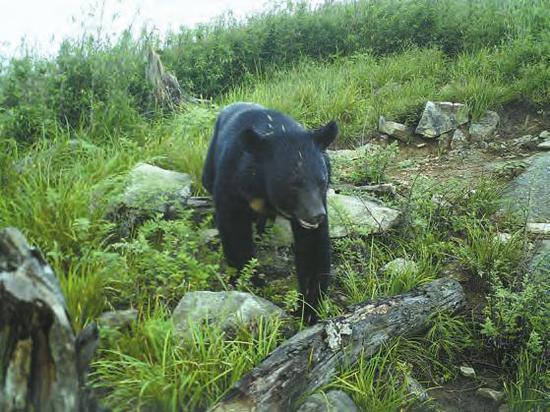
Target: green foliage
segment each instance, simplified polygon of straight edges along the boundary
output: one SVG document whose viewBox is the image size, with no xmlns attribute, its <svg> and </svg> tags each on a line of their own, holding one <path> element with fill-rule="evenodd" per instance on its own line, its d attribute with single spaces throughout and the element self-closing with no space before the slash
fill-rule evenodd
<svg viewBox="0 0 550 412">
<path fill-rule="evenodd" d="M 393 164 L 399 152 L 399 148 L 397 142 L 394 142 L 386 147 L 376 146 L 364 151 L 363 155 L 359 162 L 360 164 L 352 178 L 355 183 L 360 183 L 377 184 L 385 182 L 387 178 L 386 173 L 389 166 Z"/>
<path fill-rule="evenodd" d="M 96 387 L 107 390 L 105 401 L 107 405 L 115 411 L 134 410 L 154 410 L 171 411 L 204 409 L 211 405 L 224 394 L 231 385 L 272 351 L 282 340 L 282 326 L 279 320 L 261 321 L 253 332 L 242 329 L 235 338 L 230 340 L 215 326 L 194 326 L 192 332 L 193 338 L 184 340 L 175 333 L 171 322 L 161 306 L 153 310 L 151 316 L 134 325 L 132 329 L 123 333 L 112 331 L 103 349 L 101 360 L 94 363 L 93 381 Z"/>
</svg>

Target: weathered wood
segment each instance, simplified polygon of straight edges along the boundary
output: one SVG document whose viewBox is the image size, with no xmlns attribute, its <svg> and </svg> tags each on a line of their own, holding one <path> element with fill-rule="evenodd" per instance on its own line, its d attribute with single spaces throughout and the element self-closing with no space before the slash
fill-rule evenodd
<svg viewBox="0 0 550 412">
<path fill-rule="evenodd" d="M 0 230 L 0 412 L 21 411 L 95 411 L 99 409 L 90 390 L 86 386 L 87 368 L 98 341 L 97 328 L 92 324 L 76 339 L 66 309 L 66 305 L 59 283 L 52 270 L 36 249 L 30 248 L 22 234 L 16 229 L 9 228 Z"/>
<path fill-rule="evenodd" d="M 437 311 L 456 311 L 464 305 L 465 301 L 464 293 L 461 286 L 457 281 L 449 279 L 439 279 L 413 290 L 409 293 L 372 302 L 364 302 L 353 307 L 350 313 L 320 323 L 304 330 L 287 341 L 273 352 L 259 365 L 237 382 L 223 398 L 212 410 L 216 412 L 237 411 L 291 411 L 297 398 L 306 392 L 312 391 L 329 382 L 344 363 L 353 362 L 361 356 L 372 356 L 384 344 L 394 337 L 415 335 L 425 330 L 430 315 Z"/>
</svg>

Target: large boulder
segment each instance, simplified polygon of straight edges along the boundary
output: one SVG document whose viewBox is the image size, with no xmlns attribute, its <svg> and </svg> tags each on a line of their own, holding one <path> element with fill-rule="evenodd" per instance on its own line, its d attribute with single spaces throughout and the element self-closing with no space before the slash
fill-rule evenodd
<svg viewBox="0 0 550 412">
<path fill-rule="evenodd" d="M 472 122 L 470 126 L 469 131 L 470 136 L 473 141 L 483 141 L 493 136 L 496 131 L 498 125 L 500 121 L 500 117 L 496 112 L 492 111 L 486 111 L 477 122 Z"/>
<path fill-rule="evenodd" d="M 180 204 L 184 204 L 191 194 L 191 178 L 188 174 L 164 169 L 156 166 L 145 163 L 140 163 L 131 170 L 128 176 L 127 185 L 122 197 L 122 203 L 129 208 L 143 209 L 148 211 L 165 213 L 171 208 Z"/>
<path fill-rule="evenodd" d="M 465 104 L 448 102 L 434 102 L 428 101 L 425 108 L 419 123 L 416 129 L 416 133 L 428 138 L 435 138 L 444 133 L 454 130 L 459 126 L 468 122 L 468 110 Z"/>
<path fill-rule="evenodd" d="M 267 300 L 249 293 L 234 291 L 223 291 L 219 292 L 205 291 L 197 291 L 185 294 L 178 304 L 172 315 L 172 319 L 176 332 L 185 339 L 192 339 L 192 329 L 205 323 L 218 326 L 223 332 L 232 333 L 241 326 L 248 327 L 254 327 L 262 319 L 271 319 L 275 317 L 286 318 L 286 313 L 280 308 Z"/>
</svg>

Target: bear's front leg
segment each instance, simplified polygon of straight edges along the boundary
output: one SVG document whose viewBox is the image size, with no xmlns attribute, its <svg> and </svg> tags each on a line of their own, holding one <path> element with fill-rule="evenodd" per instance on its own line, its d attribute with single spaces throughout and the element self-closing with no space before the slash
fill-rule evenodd
<svg viewBox="0 0 550 412">
<path fill-rule="evenodd" d="M 327 290 L 330 276 L 331 258 L 328 218 L 325 218 L 317 229 L 305 229 L 293 220 L 292 225 L 295 247 L 295 258 L 297 275 L 300 291 L 304 298 L 306 304 L 304 310 L 304 319 L 310 324 L 315 322 L 317 318 L 316 312 L 321 297 Z"/>
<path fill-rule="evenodd" d="M 216 222 L 222 243 L 224 254 L 228 265 L 235 268 L 240 271 L 250 260 L 254 255 L 254 250 L 252 234 L 252 217 L 249 211 L 245 209 L 229 209 L 221 206 L 216 208 Z"/>
</svg>

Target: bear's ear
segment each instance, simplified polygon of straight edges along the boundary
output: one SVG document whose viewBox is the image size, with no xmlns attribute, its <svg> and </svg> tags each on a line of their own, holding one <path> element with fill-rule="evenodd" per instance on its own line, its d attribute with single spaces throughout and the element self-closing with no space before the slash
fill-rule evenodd
<svg viewBox="0 0 550 412">
<path fill-rule="evenodd" d="M 338 134 L 338 126 L 336 121 L 332 119 L 329 123 L 313 132 L 313 139 L 318 146 L 323 150 L 324 150 L 334 141 Z"/>
<path fill-rule="evenodd" d="M 265 144 L 265 137 L 257 133 L 253 128 L 248 128 L 250 129 L 245 129 L 242 133 L 241 138 L 243 139 L 244 145 L 245 150 L 251 153 L 255 154 L 260 152 L 262 148 Z"/>
</svg>

